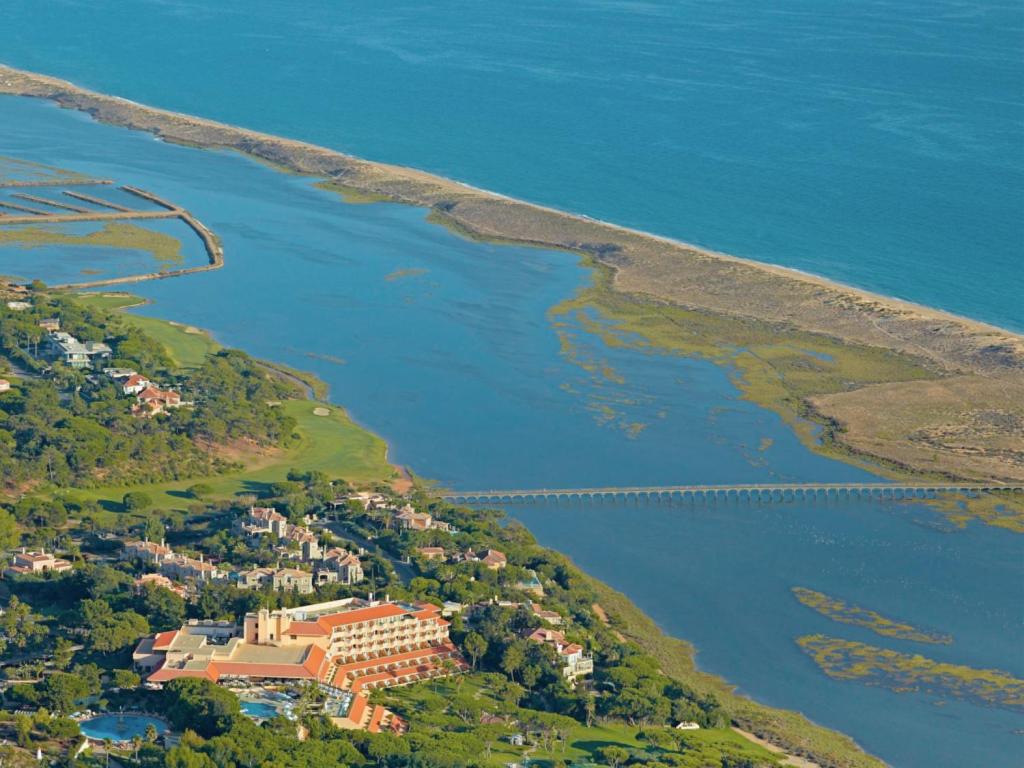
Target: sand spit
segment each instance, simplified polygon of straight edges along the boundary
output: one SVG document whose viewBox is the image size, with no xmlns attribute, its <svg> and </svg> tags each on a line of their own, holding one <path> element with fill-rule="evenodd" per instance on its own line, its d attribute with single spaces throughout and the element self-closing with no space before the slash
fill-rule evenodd
<svg viewBox="0 0 1024 768">
<path fill-rule="evenodd" d="M 960 389 L 969 403 L 972 380 L 985 389 L 985 379 L 998 378 L 1006 394 L 1024 392 L 1024 336 L 946 312 L 853 288 L 799 271 L 709 251 L 682 242 L 525 202 L 410 168 L 364 160 L 322 147 L 146 106 L 128 100 L 85 90 L 65 81 L 0 65 L 0 93 L 48 99 L 65 108 L 80 110 L 105 123 L 150 132 L 163 140 L 203 148 L 236 150 L 285 171 L 320 177 L 322 187 L 368 199 L 384 199 L 431 209 L 431 220 L 474 238 L 574 251 L 613 270 L 612 288 L 651 306 L 675 306 L 744 324 L 761 324 L 774 333 L 791 330 L 820 334 L 847 344 L 889 350 L 910 356 L 930 370 L 935 378 L 962 377 Z M 909 447 L 915 435 L 894 434 L 884 450 L 862 431 L 853 451 L 891 463 L 900 472 L 919 472 L 979 480 L 1017 478 L 1024 445 L 1001 445 L 1001 455 L 989 463 L 963 462 L 964 452 L 937 447 L 941 460 L 919 464 Z M 844 393 L 807 402 L 821 420 L 857 432 L 843 399 L 862 384 L 852 380 Z M 906 392 L 920 391 L 923 398 L 913 399 L 915 408 L 927 408 L 927 391 L 905 381 L 900 392 L 882 391 L 905 403 Z M 978 420 L 969 405 L 962 417 L 968 422 Z M 1024 406 L 1010 405 L 1014 415 L 1024 416 Z M 877 410 L 890 410 L 883 397 Z"/>
<path fill-rule="evenodd" d="M 1009 369 L 1024 372 L 1024 336 L 937 310 L 852 288 L 801 272 L 700 249 L 684 243 L 517 200 L 409 168 L 362 160 L 330 149 L 141 105 L 124 99 L 95 93 L 58 79 L 0 66 L 0 93 L 46 98 L 66 107 L 83 111 L 104 122 L 150 132 L 166 140 L 208 148 L 232 148 L 293 172 L 325 177 L 356 190 L 435 210 L 447 223 L 480 237 L 583 252 L 616 269 L 615 288 L 699 310 L 788 325 L 858 343 L 889 348 L 928 358 L 942 369 L 985 373 Z"/>
</svg>

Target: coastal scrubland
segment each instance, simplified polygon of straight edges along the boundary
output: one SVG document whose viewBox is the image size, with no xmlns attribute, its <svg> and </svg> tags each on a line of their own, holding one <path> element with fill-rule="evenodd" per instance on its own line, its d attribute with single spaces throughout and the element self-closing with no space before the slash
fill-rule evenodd
<svg viewBox="0 0 1024 768">
<path fill-rule="evenodd" d="M 997 480 L 1006 477 L 1006 457 L 983 463 L 939 441 L 927 462 L 900 447 L 912 443 L 921 422 L 893 427 L 886 452 L 871 442 L 922 383 L 957 381 L 964 396 L 996 379 L 1018 386 L 1024 365 L 1024 341 L 1014 334 L 932 310 L 879 297 L 814 278 L 705 251 L 682 244 L 497 196 L 409 169 L 366 162 L 325 149 L 158 110 L 85 91 L 62 81 L 0 67 L 0 92 L 48 98 L 114 124 L 150 131 L 168 140 L 203 147 L 234 149 L 291 171 L 319 176 L 350 201 L 392 201 L 430 207 L 432 219 L 465 236 L 568 250 L 584 256 L 595 269 L 595 285 L 553 310 L 552 321 L 589 308 L 598 311 L 603 323 L 593 328 L 607 344 L 636 344 L 676 354 L 697 354 L 732 367 L 744 395 L 782 414 L 816 449 L 896 475 L 944 475 Z M 846 737 L 812 723 L 800 714 L 768 708 L 735 693 L 726 682 L 697 670 L 691 646 L 667 636 L 623 595 L 594 582 L 612 628 L 656 658 L 664 672 L 697 690 L 716 694 L 741 728 L 823 766 L 854 768 L 883 765 Z M 217 494 L 234 494 L 266 481 L 284 468 L 326 459 L 335 472 L 342 459 L 322 457 L 337 437 L 322 435 L 323 441 L 306 440 L 307 456 L 246 458 L 248 477 L 224 475 Z M 950 417 L 964 444 L 983 444 L 991 422 L 954 412 Z M 887 386 L 903 389 L 874 403 L 871 423 L 851 406 L 849 396 Z M 381 443 L 362 443 L 355 452 L 367 469 L 365 478 L 387 471 Z M 311 401 L 287 401 L 299 426 L 327 428 L 328 418 L 314 415 Z M 157 507 L 179 508 L 185 504 L 184 482 L 157 491 Z M 925 389 L 914 404 L 926 415 L 933 392 Z M 110 504 L 124 488 L 108 488 L 103 499 Z M 345 478 L 357 479 L 358 469 L 338 469 Z M 1011 435 L 1008 451 L 1012 455 L 1021 450 Z M 814 420 L 825 429 L 819 434 L 809 426 Z"/>
<path fill-rule="evenodd" d="M 199 482 L 208 486 L 208 497 L 230 499 L 241 493 L 257 493 L 276 482 L 284 481 L 292 467 L 301 466 L 364 484 L 386 483 L 399 474 L 388 462 L 385 442 L 353 422 L 342 408 L 309 399 L 310 390 L 321 390 L 315 378 L 257 361 L 240 352 L 222 349 L 209 335 L 194 328 L 122 311 L 140 302 L 129 294 L 74 294 L 33 291 L 29 309 L 0 308 L 0 353 L 13 368 L 13 385 L 0 403 L 0 439 L 8 449 L 0 459 L 0 497 L 48 496 L 79 505 L 87 502 L 96 520 L 125 513 L 124 498 L 131 493 L 145 494 L 151 508 L 185 510 L 195 501 L 186 490 Z M 76 338 L 107 341 L 112 349 L 111 364 L 136 370 L 196 401 L 195 407 L 182 407 L 160 417 L 160 425 L 131 413 L 133 398 L 123 397 L 109 377 L 88 374 L 38 355 L 43 335 L 38 320 L 55 315 Z"/>
<path fill-rule="evenodd" d="M 917 305 L 876 295 L 790 270 L 745 260 L 487 192 L 413 169 L 365 161 L 329 149 L 154 108 L 89 91 L 51 77 L 0 66 L 0 92 L 49 99 L 67 108 L 84 111 L 101 121 L 153 133 L 166 140 L 198 147 L 234 149 L 285 171 L 314 176 L 349 201 L 370 202 L 386 200 L 430 208 L 430 219 L 468 237 L 573 251 L 606 268 L 599 294 L 590 294 L 589 301 L 630 313 L 635 332 L 649 331 L 648 342 L 690 354 L 696 345 L 715 358 L 730 354 L 750 397 L 796 417 L 813 418 L 829 428 L 817 449 L 831 451 L 844 460 L 869 462 L 901 476 L 940 475 L 997 482 L 1019 476 L 1022 439 L 1012 430 L 1006 443 L 979 460 L 961 447 L 983 445 L 990 428 L 991 379 L 1004 380 L 1004 392 L 1012 398 L 1024 389 L 1024 337 L 995 327 Z M 934 396 L 940 410 L 947 394 L 942 387 L 917 387 L 916 381 L 951 379 L 972 404 L 938 427 L 958 434 L 954 445 L 939 438 L 922 450 L 921 426 L 899 430 L 910 397 L 916 413 L 928 414 Z M 795 345 L 782 341 L 762 345 L 756 352 L 741 345 L 749 337 L 776 338 L 788 334 L 799 338 Z M 825 359 L 810 353 L 824 345 L 837 365 L 818 365 Z M 856 396 L 857 391 L 881 385 L 891 388 Z M 870 417 L 858 405 L 866 399 L 873 401 Z M 666 322 L 667 313 L 690 322 Z"/>
<path fill-rule="evenodd" d="M 531 762 L 549 765 L 586 763 L 610 748 L 623 750 L 630 755 L 640 754 L 653 760 L 685 768 L 721 764 L 723 757 L 762 766 L 779 765 L 779 757 L 726 727 L 672 733 L 609 720 L 588 725 L 561 716 L 548 726 L 559 735 L 524 748 L 512 746 L 507 740 L 495 737 L 510 723 L 530 724 L 538 715 L 509 701 L 502 678 L 495 674 L 474 674 L 427 684 L 387 690 L 375 694 L 375 699 L 406 717 L 416 730 L 460 734 L 486 745 L 479 759 L 481 765 L 498 767 L 521 761 L 525 755 Z M 493 724 L 474 722 L 468 715 L 482 710 L 502 713 Z M 537 722 L 538 729 L 546 724 Z"/>
<path fill-rule="evenodd" d="M 279 407 L 295 420 L 293 439 L 287 447 L 268 450 L 244 448 L 229 453 L 234 462 L 244 465 L 242 469 L 207 475 L 200 474 L 173 481 L 131 485 L 114 485 L 77 489 L 62 494 L 64 498 L 78 502 L 95 501 L 107 512 L 120 514 L 125 494 L 135 492 L 145 493 L 152 501 L 152 509 L 185 511 L 195 502 L 187 489 L 200 482 L 209 488 L 203 497 L 209 499 L 229 499 L 248 494 L 257 495 L 273 484 L 287 480 L 288 473 L 296 467 L 323 472 L 331 477 L 342 477 L 361 485 L 387 484 L 399 474 L 387 461 L 387 447 L 383 440 L 353 422 L 344 410 L 334 405 L 326 406 L 311 400 L 294 399 L 285 401 Z M 317 415 L 317 408 L 327 411 L 326 415 Z M 101 518 L 110 519 L 109 515 L 99 514 Z"/>
</svg>

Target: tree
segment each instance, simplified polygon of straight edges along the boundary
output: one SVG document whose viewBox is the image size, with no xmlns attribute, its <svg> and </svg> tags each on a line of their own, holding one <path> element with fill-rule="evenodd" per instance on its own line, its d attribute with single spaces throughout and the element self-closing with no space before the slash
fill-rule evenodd
<svg viewBox="0 0 1024 768">
<path fill-rule="evenodd" d="M 541 668 L 535 665 L 531 664 L 522 668 L 521 674 L 522 682 L 528 692 L 532 692 L 533 687 L 537 684 L 541 676 Z"/>
<path fill-rule="evenodd" d="M 155 631 L 164 631 L 179 627 L 184 623 L 186 616 L 186 605 L 183 598 L 162 586 L 150 583 L 145 586 L 137 607 L 148 619 L 151 629 Z"/>
<path fill-rule="evenodd" d="M 376 760 L 378 767 L 382 765 L 390 758 L 409 754 L 409 747 L 407 743 L 401 739 L 391 734 L 379 734 L 370 742 L 367 749 L 367 753 L 369 757 Z"/>
<path fill-rule="evenodd" d="M 75 702 L 89 695 L 89 687 L 85 681 L 73 674 L 59 672 L 47 676 L 39 686 L 42 700 L 48 709 L 61 713 L 67 713 L 75 710 Z"/>
<path fill-rule="evenodd" d="M 147 519 L 143 528 L 143 534 L 144 538 L 150 541 L 160 541 L 165 535 L 166 531 L 165 527 L 161 521 L 154 517 L 151 517 Z"/>
<path fill-rule="evenodd" d="M 596 697 L 588 693 L 585 693 L 584 704 L 585 722 L 587 728 L 591 728 L 593 724 L 596 713 Z"/>
<path fill-rule="evenodd" d="M 195 483 L 186 490 L 190 496 L 195 499 L 201 499 L 212 494 L 213 490 L 212 486 L 206 483 Z"/>
<path fill-rule="evenodd" d="M 597 753 L 601 760 L 613 768 L 616 768 L 624 762 L 629 759 L 630 753 L 624 748 L 617 746 L 605 746 L 597 749 Z"/>
<path fill-rule="evenodd" d="M 20 648 L 25 648 L 39 641 L 49 633 L 46 626 L 41 623 L 41 616 L 34 614 L 30 606 L 20 600 L 16 595 L 12 595 L 6 609 L 0 619 L 0 631 L 7 643 Z"/>
<path fill-rule="evenodd" d="M 0 509 L 0 549 L 6 550 L 17 546 L 20 538 L 15 518 L 5 509 Z"/>
<path fill-rule="evenodd" d="M 506 648 L 501 661 L 501 667 L 512 680 L 515 681 L 515 673 L 523 666 L 525 659 L 524 651 L 521 645 L 517 643 L 513 643 Z"/>
<path fill-rule="evenodd" d="M 84 600 L 80 606 L 84 625 L 90 630 L 87 646 L 90 650 L 105 653 L 110 653 L 121 649 L 137 641 L 140 636 L 150 633 L 150 626 L 144 617 L 133 611 L 114 612 L 107 603 L 101 600 Z"/>
<path fill-rule="evenodd" d="M 463 646 L 465 650 L 471 657 L 473 669 L 475 670 L 479 658 L 483 657 L 486 653 L 488 648 L 488 644 L 485 638 L 480 634 L 474 631 L 470 631 L 466 636 L 463 642 Z"/>
<path fill-rule="evenodd" d="M 132 670 L 124 669 L 117 669 L 113 671 L 113 682 L 115 687 L 123 689 L 133 689 L 138 687 L 141 682 L 140 676 Z"/>
<path fill-rule="evenodd" d="M 140 491 L 126 493 L 122 501 L 123 509 L 127 512 L 140 512 L 144 511 L 152 506 L 153 502 L 149 495 Z"/>
<path fill-rule="evenodd" d="M 23 748 L 27 748 L 31 746 L 31 739 L 32 723 L 31 718 L 27 715 L 19 713 L 15 715 L 14 719 L 18 745 Z"/>
<path fill-rule="evenodd" d="M 53 664 L 59 670 L 65 670 L 71 664 L 74 653 L 74 644 L 69 640 L 65 638 L 58 638 L 55 643 L 53 654 Z"/>
<path fill-rule="evenodd" d="M 230 729 L 233 719 L 241 713 L 238 699 L 232 692 L 204 678 L 179 678 L 168 683 L 165 689 L 166 712 L 173 725 L 180 730 L 186 727 L 192 727 L 199 735 L 209 738 L 223 733 Z"/>
<path fill-rule="evenodd" d="M 177 746 L 168 751 L 164 765 L 168 768 L 218 768 L 212 759 L 204 753 L 198 752 L 187 746 Z"/>
</svg>

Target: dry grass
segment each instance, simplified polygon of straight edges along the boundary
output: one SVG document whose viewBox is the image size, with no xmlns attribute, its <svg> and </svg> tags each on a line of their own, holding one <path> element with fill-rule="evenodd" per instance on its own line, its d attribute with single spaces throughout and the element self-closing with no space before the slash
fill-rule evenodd
<svg viewBox="0 0 1024 768">
<path fill-rule="evenodd" d="M 1017 376 L 992 377 L 959 376 L 932 380 L 876 384 L 851 391 L 813 397 L 809 401 L 819 413 L 841 425 L 841 441 L 858 451 L 909 465 L 924 471 L 982 480 L 1024 481 L 1024 378 Z"/>
</svg>

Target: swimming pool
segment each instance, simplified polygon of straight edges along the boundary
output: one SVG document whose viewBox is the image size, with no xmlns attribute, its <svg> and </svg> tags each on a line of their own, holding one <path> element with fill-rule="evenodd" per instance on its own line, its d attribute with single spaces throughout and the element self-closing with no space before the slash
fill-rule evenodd
<svg viewBox="0 0 1024 768">
<path fill-rule="evenodd" d="M 243 700 L 241 703 L 241 709 L 243 713 L 254 719 L 267 719 L 275 717 L 278 713 L 277 708 L 267 702 L 259 701 L 251 701 Z"/>
<path fill-rule="evenodd" d="M 82 733 L 90 739 L 101 740 L 109 739 L 116 742 L 129 741 L 136 736 L 144 737 L 147 730 L 150 725 L 156 728 L 158 734 L 166 733 L 169 729 L 166 723 L 158 718 L 142 715 L 119 715 L 107 714 L 81 721 L 79 725 Z"/>
</svg>

